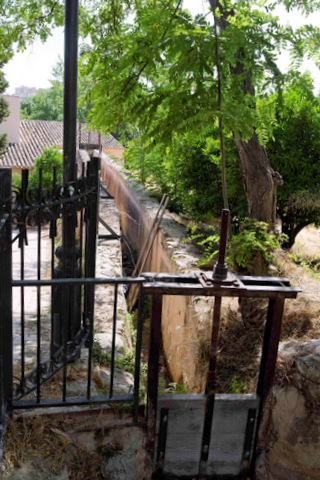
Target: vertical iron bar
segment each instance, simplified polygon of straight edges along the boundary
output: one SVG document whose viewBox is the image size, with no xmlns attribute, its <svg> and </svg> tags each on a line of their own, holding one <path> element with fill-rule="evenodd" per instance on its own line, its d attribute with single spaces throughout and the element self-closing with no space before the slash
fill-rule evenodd
<svg viewBox="0 0 320 480">
<path fill-rule="evenodd" d="M 21 222 L 19 242 L 20 252 L 20 276 L 21 280 L 24 280 L 25 247 L 26 227 L 26 215 L 24 210 L 26 203 L 26 199 L 28 183 L 28 170 L 22 170 L 21 189 L 22 194 L 21 215 Z M 21 310 L 20 314 L 21 342 L 21 382 L 24 386 L 25 368 L 25 326 L 24 303 L 24 287 L 20 287 L 20 306 Z"/>
<path fill-rule="evenodd" d="M 199 465 L 199 477 L 206 476 L 207 472 L 207 464 L 210 445 L 212 424 L 214 408 L 216 387 L 216 376 L 217 360 L 218 350 L 219 334 L 221 311 L 221 305 L 222 297 L 215 297 L 213 319 L 210 350 L 209 353 L 209 364 L 206 389 L 207 396 L 205 410 L 204 426 L 202 440 L 201 457 Z"/>
<path fill-rule="evenodd" d="M 12 362 L 12 283 L 12 255 L 11 232 L 11 168 L 0 168 L 0 211 L 4 218 L 7 214 L 7 219 L 0 233 L 0 330 L 0 398 L 1 402 L 0 409 L 0 420 L 3 420 L 4 414 L 12 409 L 12 383 L 13 379 Z"/>
<path fill-rule="evenodd" d="M 50 227 L 51 249 L 51 278 L 54 278 L 55 250 L 55 246 L 56 228 L 57 230 L 56 224 L 57 220 L 56 219 L 56 208 L 52 208 L 52 217 L 50 223 Z M 51 331 L 50 350 L 52 356 L 54 352 L 54 319 L 53 296 L 53 287 L 51 287 Z M 54 167 L 53 170 L 52 193 L 52 198 L 55 198 L 55 192 L 57 179 L 56 178 L 56 167 Z"/>
<path fill-rule="evenodd" d="M 141 361 L 142 339 L 143 326 L 144 316 L 144 300 L 143 287 L 141 283 L 139 287 L 138 316 L 137 321 L 136 343 L 135 360 L 134 388 L 134 399 L 133 412 L 134 422 L 136 423 L 138 422 L 139 406 L 139 401 L 140 379 Z"/>
<path fill-rule="evenodd" d="M 86 233 L 85 270 L 85 277 L 95 278 L 96 258 L 97 235 L 98 221 L 98 215 L 99 205 L 98 201 L 99 197 L 99 186 L 100 158 L 92 157 L 88 166 L 87 177 L 88 175 L 88 186 L 93 190 L 88 199 L 88 205 L 86 213 Z M 87 285 L 85 289 L 85 296 L 84 301 L 86 314 L 88 315 L 91 323 L 91 316 L 93 322 L 94 312 L 94 297 L 95 285 Z"/>
<path fill-rule="evenodd" d="M 37 403 L 41 402 L 40 401 L 40 379 L 41 349 L 41 298 L 40 300 L 41 292 L 41 287 L 37 285 Z M 38 197 L 37 220 L 38 225 L 37 228 L 38 232 L 37 251 L 37 279 L 40 280 L 41 278 L 41 214 L 42 192 L 42 168 L 39 171 L 39 177 L 38 190 L 39 188 Z"/>
<path fill-rule="evenodd" d="M 77 72 L 78 50 L 78 28 L 79 6 L 78 0 L 65 0 L 65 40 L 64 63 L 64 125 L 63 148 L 63 183 L 65 184 L 76 179 L 76 139 L 77 117 Z"/>
<path fill-rule="evenodd" d="M 282 318 L 284 306 L 284 297 L 278 297 L 276 298 L 270 298 L 269 302 L 266 325 L 265 330 L 259 376 L 257 388 L 257 392 L 263 405 L 273 384 L 276 363 L 281 331 Z"/>
<path fill-rule="evenodd" d="M 148 432 L 148 441 L 150 450 L 154 453 L 154 443 L 156 423 L 158 388 L 159 367 L 159 363 L 161 348 L 161 328 L 162 306 L 162 295 L 156 294 L 152 296 L 150 335 L 150 342 L 148 364 L 147 396 L 147 410 Z"/>
<path fill-rule="evenodd" d="M 279 343 L 280 339 L 282 320 L 285 299 L 283 296 L 269 299 L 269 301 L 262 352 L 259 376 L 257 387 L 257 394 L 260 399 L 260 404 L 257 417 L 257 422 L 255 431 L 255 435 L 253 443 L 253 456 L 249 475 L 253 475 L 255 468 L 257 456 L 257 438 L 263 410 L 265 402 L 273 384 L 278 350 Z"/>
<path fill-rule="evenodd" d="M 226 280 L 228 272 L 228 268 L 225 263 L 225 259 L 227 240 L 228 229 L 229 219 L 229 215 L 230 213 L 228 209 L 223 209 L 222 212 L 221 223 L 220 238 L 219 249 L 218 260 L 214 268 L 213 275 L 213 279 L 217 281 L 221 281 Z"/>
<path fill-rule="evenodd" d="M 84 210 L 85 209 L 81 208 L 80 215 L 80 236 L 79 240 L 80 254 L 79 258 L 80 272 L 81 277 L 83 277 L 83 228 L 84 214 Z M 81 175 L 83 179 L 84 176 L 84 162 L 82 165 L 82 171 Z M 83 315 L 83 328 L 85 328 L 85 318 Z M 80 290 L 84 289 L 83 285 Z"/>
<path fill-rule="evenodd" d="M 113 395 L 114 374 L 115 352 L 116 330 L 117 305 L 118 293 L 118 286 L 119 285 L 115 284 L 114 296 L 114 300 L 113 321 L 112 341 L 111 362 L 111 369 L 110 386 L 110 390 L 109 395 L 111 399 Z"/>
<path fill-rule="evenodd" d="M 67 365 L 68 343 L 68 317 L 69 315 L 68 304 L 66 296 L 66 290 L 68 289 L 62 288 L 62 306 L 63 304 L 62 313 L 62 326 L 63 330 L 62 334 L 63 354 L 63 375 L 62 396 L 64 402 L 66 399 L 67 371 Z"/>
<path fill-rule="evenodd" d="M 89 314 L 89 335 L 88 356 L 88 373 L 87 394 L 87 398 L 89 399 L 91 395 L 91 385 L 92 365 L 92 350 L 94 334 L 94 319 L 93 315 Z M 85 316 L 87 312 L 88 314 L 86 307 L 85 308 Z"/>
<path fill-rule="evenodd" d="M 78 32 L 79 0 L 65 0 L 65 40 L 64 63 L 64 119 L 63 142 L 63 180 L 66 197 L 72 197 L 73 193 L 72 187 L 72 183 L 76 181 L 77 174 L 76 169 L 76 151 L 77 95 L 77 70 L 78 48 Z M 62 245 L 63 249 L 64 277 L 68 273 L 69 278 L 74 272 L 74 265 L 69 269 L 66 268 L 66 264 L 74 259 L 76 218 L 77 218 L 76 210 L 72 210 L 72 205 L 65 205 L 63 216 L 63 226 Z M 75 295 L 74 290 L 71 286 L 68 295 L 64 294 L 64 303 L 63 310 L 66 316 L 62 318 L 63 324 L 68 324 L 67 335 L 65 342 L 65 347 L 69 338 L 72 338 L 77 325 L 77 320 L 74 309 L 78 311 L 77 305 L 72 301 Z M 66 381 L 66 362 L 65 360 L 64 371 L 64 381 Z M 63 391 L 65 397 L 66 387 L 64 383 Z M 66 359 L 67 353 L 67 349 L 64 353 Z"/>
</svg>

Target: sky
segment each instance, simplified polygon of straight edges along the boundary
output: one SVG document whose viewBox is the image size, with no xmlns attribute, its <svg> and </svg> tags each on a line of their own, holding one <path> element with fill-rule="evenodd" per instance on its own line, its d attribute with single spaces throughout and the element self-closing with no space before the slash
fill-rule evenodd
<svg viewBox="0 0 320 480">
<path fill-rule="evenodd" d="M 14 94 L 16 88 L 22 86 L 41 88 L 50 88 L 50 78 L 52 78 L 52 70 L 60 57 L 64 58 L 64 37 L 63 28 L 59 28 L 54 31 L 52 36 L 48 38 L 45 44 L 38 41 L 21 53 L 17 53 L 3 69 L 5 74 L 6 80 L 10 83 L 6 93 L 10 94 Z M 293 14 L 289 15 L 285 12 L 284 8 L 280 8 L 277 13 L 284 24 L 288 23 L 296 28 L 303 24 L 306 20 L 299 14 Z M 205 0 L 184 0 L 184 7 L 189 9 L 194 14 L 199 12 L 208 13 L 208 2 Z M 301 71 L 309 70 L 315 80 L 315 85 L 318 92 L 320 89 L 320 72 L 311 61 L 305 61 L 302 66 Z M 286 69 L 289 64 L 289 58 L 288 54 L 284 53 L 281 58 L 280 69 Z M 311 15 L 313 16 L 307 21 L 315 25 L 320 25 L 320 13 Z"/>
</svg>

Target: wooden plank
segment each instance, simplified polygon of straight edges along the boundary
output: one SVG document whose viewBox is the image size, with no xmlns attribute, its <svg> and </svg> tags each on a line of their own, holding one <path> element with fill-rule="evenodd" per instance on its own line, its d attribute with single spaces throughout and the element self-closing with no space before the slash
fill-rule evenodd
<svg viewBox="0 0 320 480">
<path fill-rule="evenodd" d="M 242 399 L 241 401 L 225 399 L 220 399 L 216 398 L 211 435 L 211 441 L 218 436 L 228 434 L 245 434 L 247 422 L 247 417 L 249 408 L 258 408 L 258 401 L 256 397 L 252 396 L 254 398 Z"/>
<path fill-rule="evenodd" d="M 245 436 L 244 434 L 219 434 L 219 436 L 213 435 L 211 442 L 207 467 L 207 472 L 209 476 L 215 474 L 220 475 L 225 474 L 234 475 L 238 475 L 243 468 L 242 463 L 242 455 Z"/>
<path fill-rule="evenodd" d="M 155 217 L 153 221 L 152 225 L 145 241 L 141 249 L 139 257 L 134 270 L 132 273 L 132 277 L 138 277 L 143 270 L 146 264 L 148 258 L 151 251 L 158 231 L 164 214 L 169 200 L 169 196 L 163 195 L 162 199 Z M 138 289 L 135 284 L 131 284 L 128 288 L 126 298 L 127 296 L 127 302 L 129 313 L 133 309 L 138 297 Z"/>
<path fill-rule="evenodd" d="M 191 476 L 198 474 L 201 452 L 206 396 L 196 394 L 168 395 L 159 396 L 158 403 L 158 412 L 163 408 L 168 409 L 168 420 L 166 446 L 164 454 L 163 471 L 167 474 Z M 242 460 L 249 409 L 258 409 L 259 401 L 257 395 L 233 394 L 216 394 L 215 405 L 210 442 L 207 473 L 211 475 L 238 475 L 243 469 Z M 157 435 L 159 432 L 159 415 L 158 413 L 157 425 Z"/>
<path fill-rule="evenodd" d="M 190 432 L 197 435 L 201 433 L 203 429 L 204 413 L 204 406 L 199 404 L 199 408 L 190 407 L 186 409 L 170 409 L 170 415 L 168 425 L 168 436 L 172 435 L 181 434 L 183 435 Z"/>
</svg>

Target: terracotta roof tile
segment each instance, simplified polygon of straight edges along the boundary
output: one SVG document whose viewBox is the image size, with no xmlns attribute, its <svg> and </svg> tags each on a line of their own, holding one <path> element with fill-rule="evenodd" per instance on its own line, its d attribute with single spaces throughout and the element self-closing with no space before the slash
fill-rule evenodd
<svg viewBox="0 0 320 480">
<path fill-rule="evenodd" d="M 20 120 L 20 139 L 19 144 L 9 145 L 6 153 L 0 161 L 0 167 L 3 166 L 26 168 L 32 168 L 34 165 L 34 159 L 42 154 L 44 148 L 48 148 L 52 146 L 62 147 L 63 143 L 63 122 L 32 120 Z M 79 124 L 77 130 L 77 143 L 99 144 L 99 134 L 87 129 L 86 124 Z M 123 149 L 122 145 L 111 135 L 101 135 L 101 143 L 103 149 Z"/>
</svg>

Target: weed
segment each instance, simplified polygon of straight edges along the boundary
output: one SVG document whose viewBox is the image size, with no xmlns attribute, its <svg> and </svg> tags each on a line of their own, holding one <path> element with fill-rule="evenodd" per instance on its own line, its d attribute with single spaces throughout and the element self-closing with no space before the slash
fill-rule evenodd
<svg viewBox="0 0 320 480">
<path fill-rule="evenodd" d="M 241 380 L 239 376 L 235 376 L 230 380 L 227 393 L 239 394 L 240 393 L 245 393 L 248 391 L 246 383 L 242 381 Z"/>
<path fill-rule="evenodd" d="M 209 343 L 204 340 L 203 338 L 199 338 L 198 349 L 198 358 L 199 362 L 203 364 L 207 363 L 209 359 L 209 355 L 210 347 Z"/>
<path fill-rule="evenodd" d="M 311 258 L 309 257 L 305 257 L 299 252 L 296 254 L 289 254 L 289 256 L 293 261 L 296 264 L 307 268 L 310 272 L 315 278 L 320 278 L 320 258 L 315 255 Z"/>
</svg>

